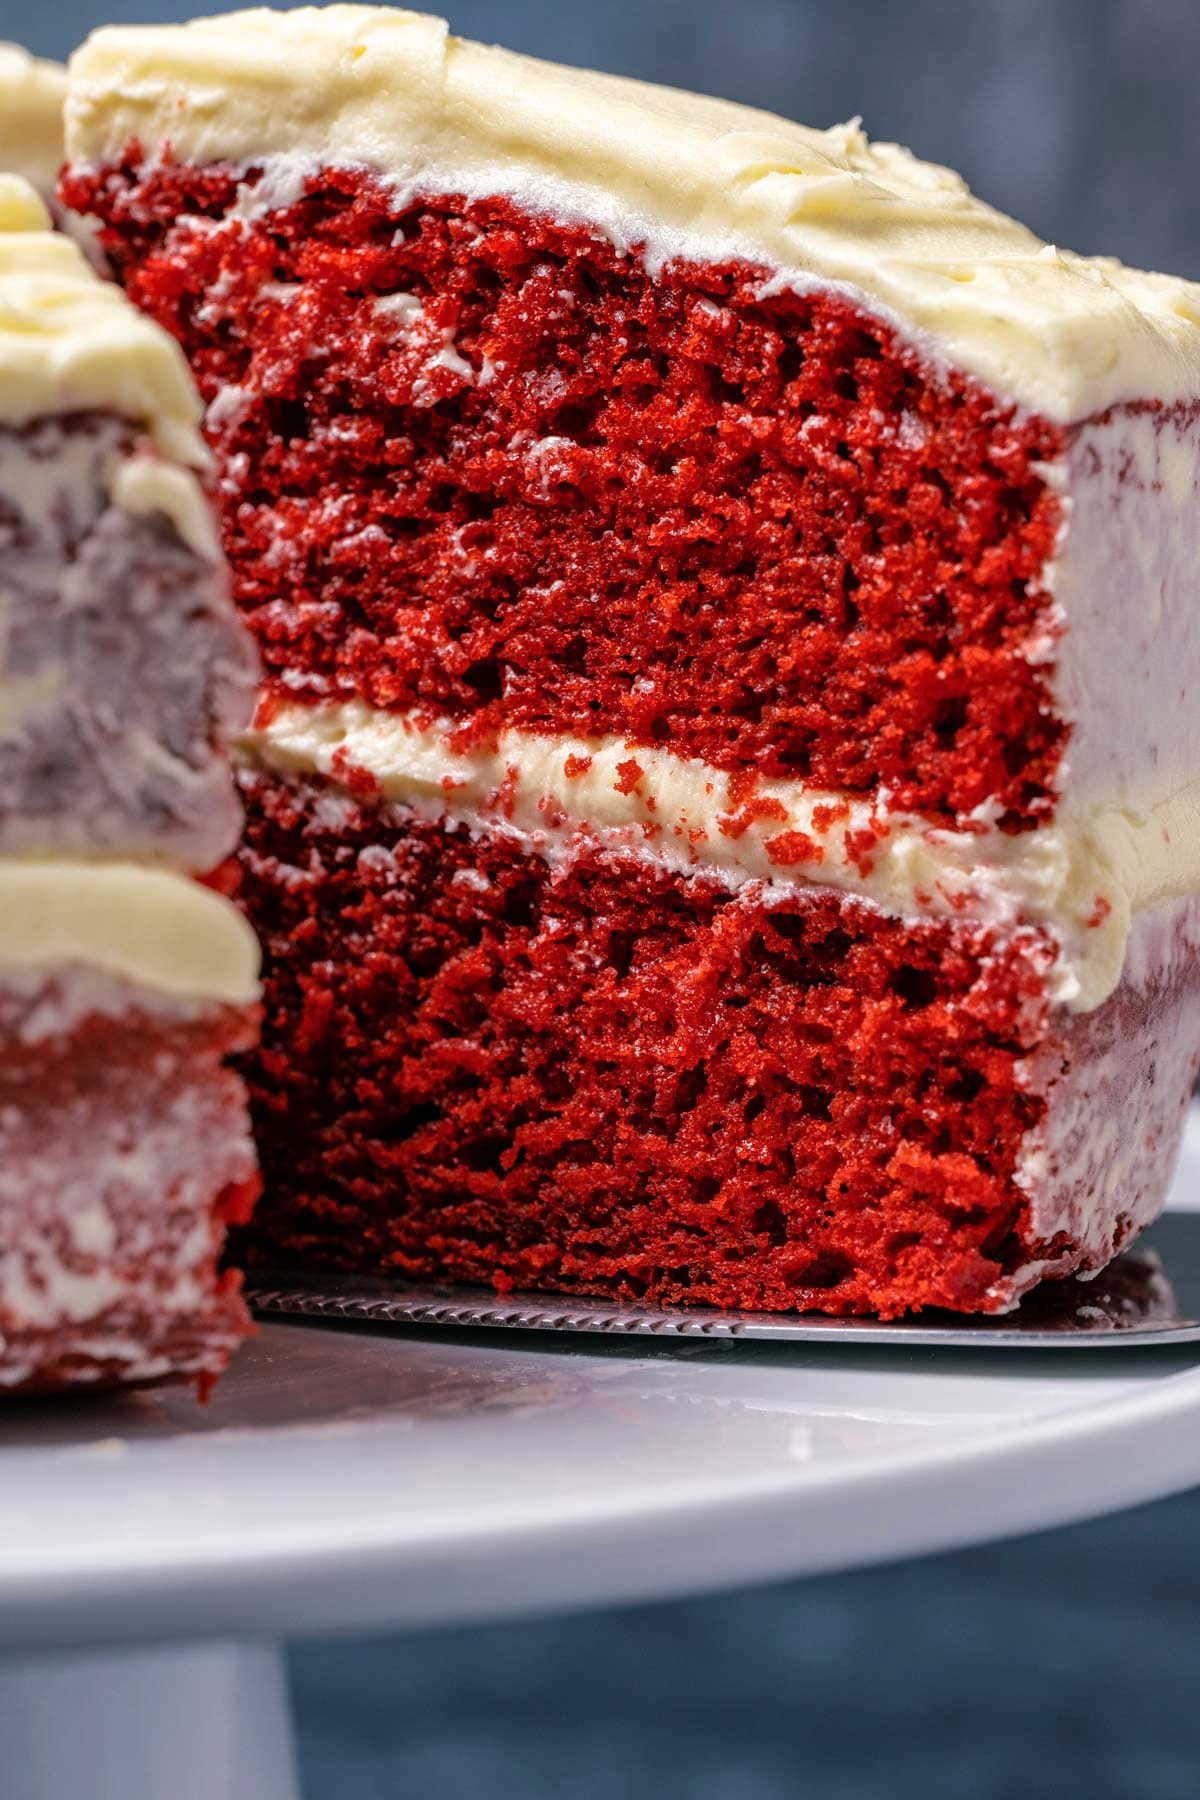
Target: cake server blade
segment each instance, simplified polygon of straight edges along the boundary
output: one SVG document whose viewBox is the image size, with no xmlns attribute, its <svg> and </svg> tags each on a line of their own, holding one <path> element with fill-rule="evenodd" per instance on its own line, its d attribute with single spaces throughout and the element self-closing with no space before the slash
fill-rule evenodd
<svg viewBox="0 0 1200 1800">
<path fill-rule="evenodd" d="M 663 1308 L 539 1292 L 499 1294 L 487 1289 L 410 1283 L 360 1277 L 295 1278 L 284 1271 L 256 1273 L 247 1285 L 247 1298 L 257 1311 L 325 1321 L 367 1322 L 473 1331 L 485 1329 L 718 1340 L 1004 1349 L 1140 1347 L 1200 1341 L 1200 1212 L 1167 1215 L 1138 1243 L 1092 1280 L 1073 1279 L 1044 1284 L 1011 1313 L 982 1318 L 930 1312 L 908 1320 L 839 1319 L 813 1313 L 786 1315 L 693 1308 Z"/>
</svg>

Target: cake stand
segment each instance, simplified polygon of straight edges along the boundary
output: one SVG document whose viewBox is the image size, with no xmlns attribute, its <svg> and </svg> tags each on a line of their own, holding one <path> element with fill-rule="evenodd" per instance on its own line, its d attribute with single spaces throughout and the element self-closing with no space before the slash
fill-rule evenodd
<svg viewBox="0 0 1200 1800">
<path fill-rule="evenodd" d="M 267 1323 L 204 1409 L 174 1390 L 10 1406 L 0 1416 L 0 1730 L 5 1800 L 163 1800 L 294 1800 L 295 1778 L 279 1644 L 288 1633 L 406 1628 L 692 1593 L 919 1554 L 1075 1521 L 1181 1490 L 1200 1480 L 1200 1346 L 1048 1353 L 656 1341 Z M 1200 1210 L 1200 1117 L 1192 1120 L 1171 1204 Z"/>
</svg>

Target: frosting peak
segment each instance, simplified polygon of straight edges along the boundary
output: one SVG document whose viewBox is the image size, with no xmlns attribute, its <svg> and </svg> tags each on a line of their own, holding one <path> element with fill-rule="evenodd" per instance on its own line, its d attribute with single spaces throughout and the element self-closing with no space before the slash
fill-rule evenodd
<svg viewBox="0 0 1200 1800">
<path fill-rule="evenodd" d="M 33 57 L 16 45 L 0 43 L 0 168 L 24 175 L 42 194 L 51 194 L 63 160 L 63 107 L 66 91 L 66 70 L 59 65 Z"/>
<path fill-rule="evenodd" d="M 46 206 L 32 186 L 24 178 L 0 172 L 0 233 L 49 232 L 53 226 Z"/>
</svg>

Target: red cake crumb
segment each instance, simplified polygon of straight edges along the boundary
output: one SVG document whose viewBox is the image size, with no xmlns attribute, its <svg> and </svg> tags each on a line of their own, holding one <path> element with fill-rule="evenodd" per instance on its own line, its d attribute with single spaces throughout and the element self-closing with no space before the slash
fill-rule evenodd
<svg viewBox="0 0 1200 1800">
<path fill-rule="evenodd" d="M 288 677 L 287 693 L 356 693 L 378 706 L 584 736 L 607 731 L 714 763 L 860 794 L 885 786 L 896 806 L 947 819 L 994 801 L 1014 829 L 1050 816 L 1066 729 L 1052 708 L 1052 663 L 1026 660 L 1026 645 L 1055 634 L 1043 577 L 1063 515 L 1042 468 L 1064 448 L 1061 429 L 1002 404 L 961 373 L 933 371 L 885 325 L 832 292 L 761 296 L 771 270 L 740 263 L 669 265 L 657 276 L 589 231 L 528 214 L 506 200 L 434 196 L 398 211 L 384 186 L 362 171 L 323 170 L 299 202 L 253 221 L 228 217 L 241 177 L 227 169 L 141 162 L 135 145 L 122 165 L 69 176 L 63 198 L 103 221 L 102 242 L 134 298 L 178 337 L 210 402 L 209 436 L 221 460 L 224 539 L 271 677 Z M 406 324 L 376 305 L 395 293 L 416 296 L 423 310 Z"/>
<path fill-rule="evenodd" d="M 821 889 L 796 890 L 776 904 L 594 852 L 554 869 L 509 841 L 419 821 L 394 811 L 353 808 L 331 826 L 319 783 L 290 785 L 250 775 L 241 898 L 265 945 L 266 1017 L 262 1049 L 246 1059 L 267 1195 L 238 1252 L 259 1265 L 286 1262 L 724 1306 L 896 1315 L 917 1307 L 988 1308 L 991 1285 L 1030 1255 L 1024 1198 L 1013 1177 L 1024 1136 L 1045 1108 L 1021 1061 L 1045 1033 L 1046 943 L 1026 933 L 1001 958 L 987 933 L 939 924 L 908 925 Z"/>
<path fill-rule="evenodd" d="M 788 813 L 781 801 L 773 797 L 759 796 L 746 801 L 735 813 L 720 816 L 717 821 L 718 831 L 725 837 L 735 840 L 743 836 L 753 823 L 764 820 L 786 820 Z"/>
<path fill-rule="evenodd" d="M 768 859 L 775 867 L 786 868 L 801 864 L 819 864 L 823 859 L 823 849 L 810 835 L 798 830 L 778 834 L 767 840 L 765 847 Z"/>
</svg>

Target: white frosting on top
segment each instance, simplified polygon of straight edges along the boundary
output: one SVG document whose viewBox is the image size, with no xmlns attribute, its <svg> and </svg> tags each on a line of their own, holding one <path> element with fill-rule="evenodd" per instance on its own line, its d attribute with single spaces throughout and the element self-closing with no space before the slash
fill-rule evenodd
<svg viewBox="0 0 1200 1800">
<path fill-rule="evenodd" d="M 370 773 L 384 798 L 428 816 L 486 822 L 489 830 L 512 833 L 550 859 L 570 853 L 586 840 L 683 871 L 706 874 L 733 887 L 749 882 L 829 885 L 903 918 L 939 917 L 1012 929 L 1025 923 L 1047 927 L 1062 947 L 1051 981 L 1054 997 L 1073 1010 L 1089 1010 L 1105 1000 L 1120 978 L 1132 918 L 1144 908 L 1200 890 L 1200 781 L 1141 807 L 1097 806 L 1034 832 L 958 831 L 787 781 L 761 779 L 747 801 L 727 775 L 700 762 L 612 737 L 586 740 L 505 730 L 492 743 L 454 750 L 451 723 L 431 724 L 347 702 L 265 706 L 259 727 L 243 741 L 248 756 L 279 771 L 346 779 L 352 769 Z"/>
<path fill-rule="evenodd" d="M 973 196 L 958 176 L 890 144 L 870 144 L 855 123 L 818 132 L 745 107 L 618 78 L 563 68 L 454 38 L 436 17 L 353 4 L 281 13 L 260 9 L 174 27 L 108 27 L 96 33 L 71 61 L 67 157 L 84 165 L 119 156 L 135 138 L 151 157 L 167 146 L 183 161 L 271 165 L 251 205 L 287 204 L 318 163 L 370 167 L 406 195 L 440 191 L 510 195 L 533 208 L 592 224 L 621 246 L 641 246 L 648 259 L 741 257 L 766 265 L 780 288 L 831 282 L 848 288 L 939 355 L 1028 407 L 1066 423 L 1143 396 L 1176 399 L 1200 396 L 1200 286 L 1060 251 Z"/>
<path fill-rule="evenodd" d="M 0 979 L 7 972 L 76 966 L 95 970 L 168 996 L 240 1005 L 254 1002 L 258 992 L 258 946 L 248 924 L 232 902 L 208 888 L 179 875 L 131 864 L 14 859 L 0 862 Z"/>
<path fill-rule="evenodd" d="M 198 431 L 202 410 L 181 351 L 168 334 L 138 312 L 115 285 L 97 277 L 72 239 L 51 230 L 47 212 L 26 182 L 0 175 L 0 423 L 19 426 L 46 416 L 93 410 L 118 414 L 141 426 L 166 456 L 196 468 L 206 468 L 209 458 Z"/>
<path fill-rule="evenodd" d="M 66 94 L 66 69 L 57 64 L 35 58 L 18 46 L 0 42 L 0 169 L 26 177 L 44 196 L 52 193 L 63 161 L 63 106 Z"/>
</svg>

